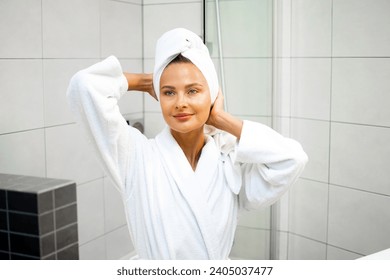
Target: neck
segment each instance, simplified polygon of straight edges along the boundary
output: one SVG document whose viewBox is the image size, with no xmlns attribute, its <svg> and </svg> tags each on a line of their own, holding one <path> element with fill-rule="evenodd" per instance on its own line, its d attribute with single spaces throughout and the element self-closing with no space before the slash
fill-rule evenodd
<svg viewBox="0 0 390 280">
<path fill-rule="evenodd" d="M 171 133 L 183 151 L 193 170 L 195 170 L 199 159 L 201 154 L 202 149 L 205 143 L 205 136 L 203 130 L 203 126 L 199 129 L 197 129 L 187 133 L 182 133 L 175 131 L 171 129 Z"/>
</svg>

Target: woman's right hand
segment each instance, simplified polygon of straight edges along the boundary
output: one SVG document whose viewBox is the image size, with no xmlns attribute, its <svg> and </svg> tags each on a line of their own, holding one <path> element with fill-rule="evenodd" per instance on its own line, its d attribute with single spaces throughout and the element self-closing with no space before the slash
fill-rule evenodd
<svg viewBox="0 0 390 280">
<path fill-rule="evenodd" d="M 128 91 L 140 91 L 149 93 L 150 96 L 157 100 L 159 100 L 158 99 L 154 90 L 153 83 L 153 74 L 149 73 L 150 74 L 143 74 L 145 73 L 137 74 L 124 72 L 123 74 L 124 74 L 127 80 L 128 84 Z"/>
</svg>

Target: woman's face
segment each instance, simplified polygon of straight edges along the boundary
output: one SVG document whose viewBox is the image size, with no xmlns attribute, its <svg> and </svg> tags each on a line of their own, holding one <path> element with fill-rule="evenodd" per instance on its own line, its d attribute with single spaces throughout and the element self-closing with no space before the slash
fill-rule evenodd
<svg viewBox="0 0 390 280">
<path fill-rule="evenodd" d="M 211 106 L 211 99 L 207 82 L 200 70 L 193 63 L 172 63 L 166 67 L 161 76 L 160 81 L 160 103 L 164 119 L 171 129 L 180 133 L 187 133 L 197 129 L 202 128 L 208 119 Z"/>
</svg>

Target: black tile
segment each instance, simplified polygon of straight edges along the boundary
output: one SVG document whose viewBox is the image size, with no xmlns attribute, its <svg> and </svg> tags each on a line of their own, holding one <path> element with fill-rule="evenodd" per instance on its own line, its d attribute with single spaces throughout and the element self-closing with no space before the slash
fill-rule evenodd
<svg viewBox="0 0 390 280">
<path fill-rule="evenodd" d="M 63 250 L 57 252 L 57 259 L 60 260 L 78 260 L 79 258 L 79 251 L 78 244 L 76 244 L 72 246 Z"/>
<path fill-rule="evenodd" d="M 67 225 L 77 222 L 77 206 L 78 205 L 74 204 L 58 210 L 55 211 L 56 230 Z"/>
<path fill-rule="evenodd" d="M 73 225 L 57 231 L 56 234 L 56 240 L 57 250 L 59 250 L 76 242 L 78 242 L 78 231 L 77 224 L 75 224 Z"/>
<path fill-rule="evenodd" d="M 53 212 L 49 212 L 45 214 L 39 216 L 39 231 L 40 235 L 43 235 L 50 232 L 54 231 L 54 214 Z"/>
<path fill-rule="evenodd" d="M 0 209 L 6 209 L 6 194 L 4 190 L 0 190 Z"/>
<path fill-rule="evenodd" d="M 54 233 L 52 233 L 41 238 L 41 256 L 43 256 L 44 257 L 54 253 L 55 251 L 55 242 Z"/>
<path fill-rule="evenodd" d="M 63 206 L 67 204 L 72 204 L 70 203 L 76 202 L 76 184 L 71 184 L 54 190 L 55 196 L 55 204 L 56 208 Z"/>
<path fill-rule="evenodd" d="M 9 260 L 10 258 L 10 257 L 9 253 L 4 252 L 0 252 L 0 260 Z"/>
<path fill-rule="evenodd" d="M 0 210 L 0 230 L 4 230 L 8 231 L 8 223 L 7 212 L 5 211 Z"/>
<path fill-rule="evenodd" d="M 25 214 L 9 212 L 9 223 L 10 231 L 14 232 L 31 234 L 34 235 L 38 235 L 39 233 L 38 215 Z"/>
<path fill-rule="evenodd" d="M 0 250 L 9 252 L 8 234 L 9 233 L 4 232 L 0 232 Z"/>
<path fill-rule="evenodd" d="M 8 210 L 22 211 L 24 212 L 37 213 L 37 194 L 20 192 L 13 191 L 9 191 L 7 192 L 8 200 Z"/>
<path fill-rule="evenodd" d="M 12 253 L 16 253 L 23 254 L 31 256 L 35 256 L 39 257 L 40 253 L 40 241 L 38 237 L 34 237 L 15 234 L 11 233 L 10 236 L 10 241 L 11 239 L 10 246 L 10 250 Z"/>
<path fill-rule="evenodd" d="M 15 254 L 11 253 L 11 260 L 39 260 L 39 257 L 35 256 L 31 256 L 25 255 Z"/>
<path fill-rule="evenodd" d="M 42 213 L 53 210 L 53 193 L 52 191 L 49 191 L 45 192 L 38 194 L 38 213 Z"/>
</svg>

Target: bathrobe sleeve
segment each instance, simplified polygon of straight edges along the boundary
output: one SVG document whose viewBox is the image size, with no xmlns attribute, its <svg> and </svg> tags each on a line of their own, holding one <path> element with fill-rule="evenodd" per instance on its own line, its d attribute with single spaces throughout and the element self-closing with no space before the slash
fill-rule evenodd
<svg viewBox="0 0 390 280">
<path fill-rule="evenodd" d="M 239 194 L 240 207 L 247 209 L 255 209 L 268 206 L 276 202 L 297 179 L 303 171 L 305 165 L 308 160 L 307 156 L 298 142 L 292 139 L 284 137 L 272 129 L 262 124 L 249 121 L 244 121 L 241 136 L 239 141 L 235 148 L 235 165 L 240 164 L 242 185 Z"/>
<path fill-rule="evenodd" d="M 135 137 L 145 137 L 140 133 L 137 134 L 138 130 L 129 127 L 121 114 L 117 103 L 121 96 L 127 92 L 128 85 L 119 62 L 113 55 L 102 61 L 76 73 L 71 80 L 67 92 L 67 97 L 70 107 L 86 130 L 92 145 L 96 148 L 106 170 L 113 180 L 116 186 L 122 191 L 125 185 L 126 172 L 132 147 L 130 141 Z"/>
</svg>

